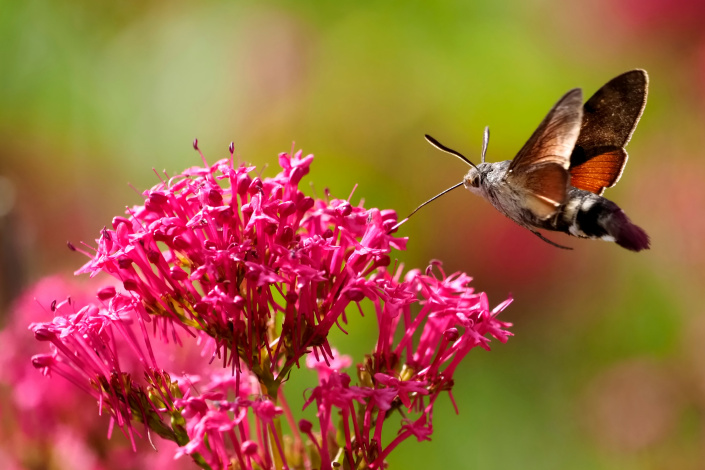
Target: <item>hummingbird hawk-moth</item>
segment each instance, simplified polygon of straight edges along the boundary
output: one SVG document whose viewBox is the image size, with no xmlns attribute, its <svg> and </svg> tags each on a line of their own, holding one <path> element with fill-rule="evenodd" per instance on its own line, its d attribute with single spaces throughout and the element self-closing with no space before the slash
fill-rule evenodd
<svg viewBox="0 0 705 470">
<path fill-rule="evenodd" d="M 489 201 L 498 211 L 550 244 L 561 248 L 570 249 L 546 239 L 537 229 L 557 231 L 578 237 L 612 241 L 629 250 L 638 251 L 649 248 L 649 238 L 645 231 L 631 222 L 618 205 L 602 196 L 605 189 L 614 186 L 618 181 L 629 158 L 624 148 L 629 141 L 646 104 L 648 77 L 646 71 L 637 69 L 622 74 L 605 84 L 583 106 L 581 89 L 577 88 L 569 91 L 557 102 L 513 160 L 489 163 L 485 159 L 489 137 L 489 129 L 485 128 L 480 165 L 476 165 L 457 151 L 446 147 L 427 134 L 426 139 L 434 146 L 461 159 L 471 166 L 463 181 L 426 202 L 414 211 L 451 190 L 461 186 Z"/>
</svg>

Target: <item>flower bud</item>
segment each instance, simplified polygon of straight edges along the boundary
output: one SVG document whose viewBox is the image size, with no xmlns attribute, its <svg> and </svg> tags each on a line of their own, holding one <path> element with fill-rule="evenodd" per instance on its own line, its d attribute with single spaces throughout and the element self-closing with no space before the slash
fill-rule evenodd
<svg viewBox="0 0 705 470">
<path fill-rule="evenodd" d="M 263 188 L 262 181 L 259 177 L 255 177 L 251 182 L 248 189 L 248 194 L 253 195 L 258 193 L 263 190 L 261 189 Z"/>
<path fill-rule="evenodd" d="M 133 262 L 131 258 L 127 256 L 120 256 L 117 260 L 118 267 L 121 269 L 125 269 L 129 268 L 132 264 L 132 262 Z"/>
<path fill-rule="evenodd" d="M 444 337 L 448 342 L 452 342 L 456 341 L 459 337 L 459 332 L 457 328 L 454 327 L 446 329 L 443 333 Z"/>
<path fill-rule="evenodd" d="M 97 292 L 97 296 L 101 301 L 105 301 L 115 296 L 116 294 L 116 290 L 114 286 L 108 286 L 102 289 L 101 289 Z"/>
<path fill-rule="evenodd" d="M 35 368 L 39 369 L 52 366 L 56 361 L 51 354 L 39 354 L 32 357 L 31 360 L 32 364 Z"/>
<path fill-rule="evenodd" d="M 280 217 L 283 218 L 294 213 L 296 210 L 296 206 L 294 202 L 290 201 L 285 201 L 280 203 L 277 209 Z"/>
<path fill-rule="evenodd" d="M 174 280 L 178 281 L 182 281 L 188 278 L 188 275 L 184 270 L 177 266 L 172 266 L 169 271 L 170 271 L 170 275 Z"/>
<path fill-rule="evenodd" d="M 43 326 L 41 326 L 34 329 L 34 334 L 35 338 L 39 341 L 52 341 L 56 336 L 54 332 Z"/>
<path fill-rule="evenodd" d="M 241 446 L 241 451 L 242 449 L 243 454 L 250 456 L 256 455 L 258 451 L 258 444 L 250 440 L 246 440 L 248 441 L 243 442 Z"/>
<path fill-rule="evenodd" d="M 353 287 L 345 290 L 344 294 L 349 300 L 354 302 L 358 302 L 364 299 L 365 297 L 364 292 L 360 289 Z"/>
<path fill-rule="evenodd" d="M 251 179 L 248 174 L 244 173 L 237 176 L 237 192 L 240 196 L 244 196 L 248 189 L 251 183 Z"/>
<path fill-rule="evenodd" d="M 313 427 L 311 422 L 307 420 L 303 419 L 302 419 L 298 422 L 298 426 L 301 432 L 308 435 L 312 432 Z"/>
<path fill-rule="evenodd" d="M 311 209 L 314 205 L 314 200 L 310 197 L 304 197 L 297 205 L 297 211 L 301 213 L 304 213 Z"/>
</svg>

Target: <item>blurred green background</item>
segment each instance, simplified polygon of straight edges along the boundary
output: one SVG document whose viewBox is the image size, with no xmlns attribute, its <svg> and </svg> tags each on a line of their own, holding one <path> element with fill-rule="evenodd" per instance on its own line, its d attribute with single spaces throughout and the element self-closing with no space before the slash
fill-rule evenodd
<svg viewBox="0 0 705 470">
<path fill-rule="evenodd" d="M 490 353 L 475 350 L 459 372 L 454 392 L 461 413 L 457 417 L 446 399 L 436 413 L 432 443 L 405 442 L 389 459 L 391 468 L 576 469 L 697 469 L 705 467 L 705 313 L 701 295 L 705 262 L 705 162 L 701 156 L 705 143 L 705 3 L 699 0 L 533 1 L 297 2 L 0 1 L 0 299 L 5 307 L 22 288 L 46 274 L 77 269 L 85 259 L 65 249 L 65 240 L 91 242 L 112 218 L 141 199 L 126 183 L 141 190 L 156 183 L 152 167 L 174 174 L 201 161 L 190 145 L 195 136 L 210 162 L 225 156 L 231 139 L 240 158 L 276 173 L 277 153 L 295 147 L 317 155 L 309 178 L 319 196 L 327 186 L 334 196 L 346 198 L 356 183 L 355 201 L 364 198 L 367 207 L 393 208 L 403 216 L 425 199 L 459 181 L 467 167 L 433 149 L 422 139 L 425 132 L 477 160 L 484 125 L 492 127 L 488 161 L 511 159 L 553 104 L 569 88 L 582 87 L 586 96 L 620 73 L 636 67 L 647 69 L 651 79 L 647 109 L 628 149 L 631 158 L 619 185 L 606 193 L 652 236 L 652 250 L 635 255 L 609 243 L 552 236 L 575 251 L 556 250 L 501 216 L 485 202 L 459 189 L 418 213 L 399 232 L 411 239 L 400 259 L 409 267 L 425 267 L 430 259 L 441 259 L 447 272 L 467 271 L 495 305 L 511 294 L 516 302 L 503 314 L 516 336 Z M 353 325 L 350 337 L 339 339 L 343 352 L 367 331 Z"/>
</svg>

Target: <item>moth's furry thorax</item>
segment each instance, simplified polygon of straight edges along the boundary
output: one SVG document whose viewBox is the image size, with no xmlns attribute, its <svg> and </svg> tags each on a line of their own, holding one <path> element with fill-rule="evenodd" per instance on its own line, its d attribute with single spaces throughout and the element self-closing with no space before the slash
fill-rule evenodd
<svg viewBox="0 0 705 470">
<path fill-rule="evenodd" d="M 524 201 L 520 192 L 505 181 L 511 160 L 492 163 L 481 163 L 475 168 L 471 168 L 465 176 L 463 180 L 464 187 L 473 193 L 485 199 L 506 216 L 522 226 L 526 226 L 526 213 Z"/>
</svg>

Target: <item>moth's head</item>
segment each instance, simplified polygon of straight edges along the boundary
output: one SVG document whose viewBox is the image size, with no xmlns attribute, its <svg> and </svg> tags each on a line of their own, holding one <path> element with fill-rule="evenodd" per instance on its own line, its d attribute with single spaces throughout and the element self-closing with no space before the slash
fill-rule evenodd
<svg viewBox="0 0 705 470">
<path fill-rule="evenodd" d="M 502 172 L 500 166 L 502 166 L 505 162 L 489 163 L 484 162 L 476 166 L 471 167 L 464 177 L 463 182 L 464 187 L 475 194 L 485 197 L 489 186 L 493 186 L 501 176 Z M 506 163 L 511 163 L 508 160 Z"/>
<path fill-rule="evenodd" d="M 471 167 L 464 177 L 463 182 L 464 187 L 470 191 L 476 194 L 480 194 L 481 180 L 481 173 L 477 167 Z"/>
</svg>

